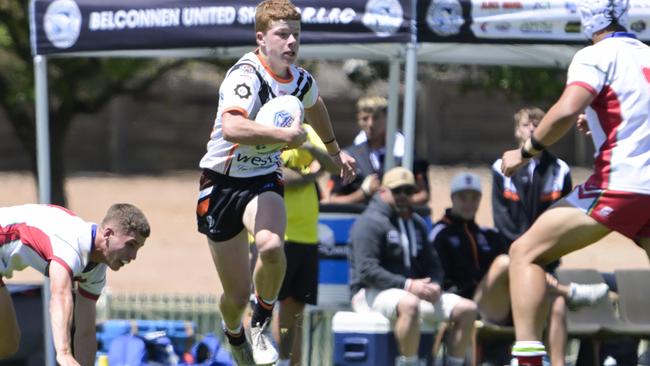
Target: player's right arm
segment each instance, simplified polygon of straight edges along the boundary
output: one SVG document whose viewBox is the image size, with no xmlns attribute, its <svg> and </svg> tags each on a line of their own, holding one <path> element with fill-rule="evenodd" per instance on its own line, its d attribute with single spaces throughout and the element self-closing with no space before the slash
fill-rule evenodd
<svg viewBox="0 0 650 366">
<path fill-rule="evenodd" d="M 262 85 L 251 65 L 239 65 L 232 68 L 221 85 L 219 92 L 220 98 L 219 103 L 220 107 L 222 136 L 226 140 L 232 143 L 250 145 L 285 143 L 289 145 L 301 145 L 306 136 L 299 123 L 287 128 L 280 128 L 257 123 L 249 118 L 255 109 L 259 99 L 258 95 Z"/>
<path fill-rule="evenodd" d="M 287 128 L 280 128 L 256 123 L 245 116 L 241 110 L 227 110 L 222 115 L 222 131 L 224 139 L 230 142 L 248 145 L 284 143 L 288 145 L 293 145 L 298 144 L 306 138 L 306 134 L 298 122 Z"/>
<path fill-rule="evenodd" d="M 49 307 L 53 340 L 56 353 L 56 357 L 57 363 L 61 366 L 79 366 L 72 353 L 71 336 L 71 326 L 73 315 L 72 278 L 67 268 L 55 260 L 51 260 L 49 267 L 50 288 L 51 294 Z"/>
</svg>

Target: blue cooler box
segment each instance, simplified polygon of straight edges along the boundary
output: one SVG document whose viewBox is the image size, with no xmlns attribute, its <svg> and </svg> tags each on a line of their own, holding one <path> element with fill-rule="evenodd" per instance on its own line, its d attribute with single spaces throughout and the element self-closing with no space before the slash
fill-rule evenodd
<svg viewBox="0 0 650 366">
<path fill-rule="evenodd" d="M 334 316 L 332 320 L 332 331 L 334 339 L 334 353 L 333 358 L 335 366 L 351 365 L 358 366 L 362 365 L 373 366 L 393 366 L 398 355 L 398 350 L 390 322 L 387 318 L 380 314 L 375 312 L 362 313 L 339 311 Z M 422 332 L 419 350 L 419 358 L 427 360 L 428 365 L 432 359 L 432 351 L 435 333 L 433 328 L 421 325 Z"/>
</svg>

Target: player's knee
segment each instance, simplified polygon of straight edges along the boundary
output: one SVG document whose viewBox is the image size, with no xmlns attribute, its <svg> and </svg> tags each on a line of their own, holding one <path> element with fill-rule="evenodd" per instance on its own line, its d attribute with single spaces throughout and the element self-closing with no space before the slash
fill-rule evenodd
<svg viewBox="0 0 650 366">
<path fill-rule="evenodd" d="M 561 296 L 556 296 L 553 300 L 551 305 L 550 314 L 552 318 L 560 319 L 564 319 L 566 317 L 567 313 L 567 307 L 565 298 Z"/>
<path fill-rule="evenodd" d="M 255 239 L 259 255 L 263 257 L 270 254 L 272 256 L 277 255 L 278 251 L 283 253 L 283 239 L 279 234 L 266 230 L 264 230 L 257 233 Z"/>
<path fill-rule="evenodd" d="M 473 322 L 477 318 L 478 310 L 477 304 L 473 301 L 466 299 L 461 299 L 454 307 L 451 315 L 452 321 L 459 323 L 466 323 Z"/>
<path fill-rule="evenodd" d="M 510 247 L 509 251 L 509 255 L 511 263 L 518 263 L 526 261 L 527 255 L 527 247 L 524 241 L 517 239 Z"/>
<path fill-rule="evenodd" d="M 228 293 L 230 294 L 223 293 L 221 297 L 221 302 L 235 308 L 242 309 L 246 307 L 249 303 L 250 297 L 250 293 L 248 289 L 247 290 L 234 292 Z"/>
<path fill-rule="evenodd" d="M 505 254 L 501 254 L 496 257 L 493 261 L 492 265 L 491 266 L 495 267 L 500 273 L 503 272 L 507 272 L 510 264 L 510 258 L 509 256 Z"/>
<path fill-rule="evenodd" d="M 410 293 L 405 296 L 399 301 L 397 311 L 398 309 L 398 318 L 403 316 L 411 318 L 415 318 L 419 316 L 419 307 L 420 299 L 416 296 Z"/>
</svg>

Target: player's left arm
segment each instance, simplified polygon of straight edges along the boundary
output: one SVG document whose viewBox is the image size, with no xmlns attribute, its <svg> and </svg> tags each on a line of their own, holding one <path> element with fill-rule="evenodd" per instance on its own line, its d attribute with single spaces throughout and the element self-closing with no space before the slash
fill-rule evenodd
<svg viewBox="0 0 650 366">
<path fill-rule="evenodd" d="M 74 346 L 75 356 L 81 365 L 93 365 L 97 351 L 96 330 L 95 322 L 96 318 L 96 301 L 78 293 L 75 300 L 75 306 L 74 317 L 75 323 Z"/>
<path fill-rule="evenodd" d="M 341 169 L 341 176 L 345 182 L 351 182 L 356 175 L 355 167 L 356 165 L 354 158 L 342 151 L 335 137 L 328 111 L 320 95 L 313 106 L 305 109 L 305 117 L 324 143 L 328 152 L 334 161 Z"/>
<path fill-rule="evenodd" d="M 72 278 L 70 273 L 64 265 L 55 260 L 51 260 L 49 267 L 50 288 L 51 294 L 49 307 L 53 340 L 56 353 L 57 362 L 61 365 L 77 365 L 72 353 L 72 346 L 70 338 L 73 313 Z"/>
</svg>

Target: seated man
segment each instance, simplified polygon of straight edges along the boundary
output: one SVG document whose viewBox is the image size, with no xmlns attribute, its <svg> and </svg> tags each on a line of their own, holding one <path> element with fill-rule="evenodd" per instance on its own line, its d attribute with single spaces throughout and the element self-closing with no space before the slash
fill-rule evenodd
<svg viewBox="0 0 650 366">
<path fill-rule="evenodd" d="M 379 188 L 383 172 L 386 153 L 386 119 L 388 104 L 387 98 L 376 96 L 370 96 L 359 99 L 357 103 L 357 121 L 361 130 L 355 138 L 354 143 L 344 149 L 355 159 L 357 166 L 357 178 L 349 184 L 344 184 L 340 178 L 333 176 L 331 182 L 333 186 L 329 198 L 330 203 L 367 203 L 373 195 Z M 429 197 L 429 190 L 427 178 L 428 163 L 416 158 L 414 171 L 416 179 L 417 191 L 410 197 L 413 203 L 419 205 L 427 204 Z M 395 165 L 400 165 L 404 152 L 404 136 L 397 131 L 393 153 Z"/>
<path fill-rule="evenodd" d="M 26 205 L 0 208 L 0 359 L 10 356 L 18 351 L 20 332 L 12 300 L 2 278 L 11 278 L 14 272 L 30 267 L 49 277 L 51 296 L 49 308 L 53 341 L 57 364 L 64 366 L 93 365 L 97 348 L 95 323 L 96 317 L 96 302 L 105 284 L 107 267 L 116 271 L 136 258 L 137 253 L 150 233 L 149 223 L 141 211 L 130 204 L 118 204 L 112 205 L 99 225 L 83 220 L 67 209 L 52 205 Z M 73 322 L 75 331 L 71 340 Z M 77 296 L 73 297 L 75 287 Z"/>
<path fill-rule="evenodd" d="M 416 188 L 415 177 L 407 168 L 397 167 L 390 170 L 383 176 L 382 185 L 351 229 L 351 280 L 352 306 L 355 311 L 377 311 L 395 322 L 395 334 L 400 355 L 397 361 L 397 365 L 417 365 L 420 334 L 420 320 L 430 323 L 448 319 L 451 323 L 448 365 L 461 366 L 471 339 L 473 323 L 476 318 L 476 304 L 455 294 L 443 293 L 441 289 L 442 269 L 435 252 L 427 240 L 427 230 L 424 220 L 412 210 L 410 199 Z"/>
<path fill-rule="evenodd" d="M 480 179 L 477 175 L 469 173 L 461 173 L 452 178 L 451 189 L 452 207 L 446 211 L 445 216 L 434 225 L 430 238 L 441 260 L 445 275 L 443 290 L 452 291 L 464 297 L 475 301 L 482 318 L 491 323 L 503 325 L 511 325 L 508 266 L 510 261 L 502 238 L 496 230 L 479 227 L 474 220 L 482 194 Z M 552 306 L 549 316 L 548 336 L 551 347 L 550 357 L 552 366 L 561 366 L 565 364 L 566 322 L 566 304 L 573 308 L 592 305 L 605 298 L 608 293 L 608 286 L 604 284 L 588 285 L 572 283 L 568 286 L 559 284 L 551 274 L 547 274 L 547 280 Z"/>
</svg>

